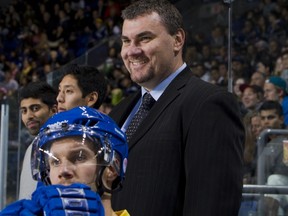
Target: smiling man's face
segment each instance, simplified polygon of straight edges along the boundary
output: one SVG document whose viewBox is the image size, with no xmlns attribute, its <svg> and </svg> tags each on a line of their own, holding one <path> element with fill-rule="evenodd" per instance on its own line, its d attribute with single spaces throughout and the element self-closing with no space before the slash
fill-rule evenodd
<svg viewBox="0 0 288 216">
<path fill-rule="evenodd" d="M 48 119 L 50 117 L 57 112 L 56 104 L 54 108 L 49 108 L 47 104 L 43 103 L 40 99 L 30 98 L 28 98 L 26 99 L 21 100 L 20 104 L 21 118 L 23 123 L 28 130 L 31 135 L 36 135 L 38 134 L 41 127 Z"/>
</svg>

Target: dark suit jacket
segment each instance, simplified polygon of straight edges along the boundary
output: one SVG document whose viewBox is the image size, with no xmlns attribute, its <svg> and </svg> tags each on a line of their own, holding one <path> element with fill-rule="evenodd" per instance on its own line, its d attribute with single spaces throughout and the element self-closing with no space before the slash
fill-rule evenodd
<svg viewBox="0 0 288 216">
<path fill-rule="evenodd" d="M 239 109 L 234 96 L 225 89 L 207 83 L 193 76 L 189 68 L 185 68 L 170 84 L 152 108 L 149 114 L 139 127 L 129 145 L 128 167 L 122 190 L 112 195 L 112 205 L 114 210 L 127 209 L 131 216 L 212 216 L 222 215 L 232 216 L 237 214 L 240 203 L 242 186 L 242 163 L 244 130 L 239 115 Z M 141 95 L 139 91 L 138 93 L 127 98 L 112 110 L 110 115 L 121 127 L 133 107 Z"/>
</svg>

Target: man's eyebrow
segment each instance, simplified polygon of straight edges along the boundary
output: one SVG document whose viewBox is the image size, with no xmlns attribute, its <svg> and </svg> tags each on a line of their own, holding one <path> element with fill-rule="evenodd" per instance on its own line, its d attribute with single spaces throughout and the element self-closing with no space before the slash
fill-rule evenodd
<svg viewBox="0 0 288 216">
<path fill-rule="evenodd" d="M 36 104 L 32 104 L 28 107 L 41 106 L 41 104 L 39 103 Z"/>
<path fill-rule="evenodd" d="M 121 35 L 121 39 L 128 39 L 128 37 L 124 35 Z"/>
<path fill-rule="evenodd" d="M 139 37 L 140 37 L 148 35 L 152 35 L 154 34 L 150 31 L 145 31 L 140 33 L 136 36 Z"/>
<path fill-rule="evenodd" d="M 36 103 L 32 104 L 30 104 L 30 105 L 26 107 L 27 106 L 21 106 L 20 109 L 25 109 L 30 108 L 34 106 L 41 106 L 41 104 L 39 103 L 34 104 Z"/>
<path fill-rule="evenodd" d="M 64 88 L 74 87 L 75 86 L 70 84 L 66 84 L 61 87 Z M 59 85 L 59 87 L 60 87 L 60 86 Z"/>
<path fill-rule="evenodd" d="M 152 35 L 154 34 L 150 31 L 145 31 L 143 32 L 142 32 L 136 35 L 136 38 L 142 37 L 148 35 Z M 130 38 L 124 35 L 122 35 L 121 38 L 124 39 L 128 39 Z"/>
<path fill-rule="evenodd" d="M 84 153 L 90 153 L 92 150 L 92 152 L 94 151 L 89 148 L 81 147 L 77 147 L 75 148 L 69 149 L 68 152 L 70 154 L 67 154 L 71 156 L 73 155 L 81 153 L 79 152 Z M 57 152 L 54 152 L 53 154 L 57 156 L 57 155 L 61 153 Z"/>
<path fill-rule="evenodd" d="M 262 117 L 266 117 L 273 116 L 274 117 L 278 115 L 276 114 L 270 114 L 266 115 L 261 115 Z"/>
</svg>

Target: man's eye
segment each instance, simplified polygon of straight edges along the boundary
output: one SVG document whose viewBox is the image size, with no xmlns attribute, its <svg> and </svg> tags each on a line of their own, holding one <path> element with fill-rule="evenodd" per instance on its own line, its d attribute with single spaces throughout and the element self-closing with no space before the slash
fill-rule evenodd
<svg viewBox="0 0 288 216">
<path fill-rule="evenodd" d="M 32 109 L 33 112 L 37 111 L 41 108 L 38 106 L 33 106 Z"/>
<path fill-rule="evenodd" d="M 76 157 L 76 161 L 81 162 L 82 162 L 86 161 L 87 157 L 86 156 L 81 154 L 82 155 L 79 155 Z"/>
<path fill-rule="evenodd" d="M 141 41 L 147 41 L 151 40 L 151 38 L 147 36 L 143 37 L 141 37 Z"/>
<path fill-rule="evenodd" d="M 49 164 L 52 166 L 56 167 L 60 165 L 60 160 L 55 159 L 51 159 L 53 160 L 50 160 Z"/>
<path fill-rule="evenodd" d="M 122 39 L 122 44 L 129 44 L 130 40 L 126 39 Z"/>
<path fill-rule="evenodd" d="M 270 120 L 274 119 L 276 117 L 274 116 L 268 116 L 267 119 Z"/>
<path fill-rule="evenodd" d="M 27 113 L 27 110 L 23 110 L 25 109 L 21 110 L 20 109 L 21 114 L 23 114 Z"/>
</svg>

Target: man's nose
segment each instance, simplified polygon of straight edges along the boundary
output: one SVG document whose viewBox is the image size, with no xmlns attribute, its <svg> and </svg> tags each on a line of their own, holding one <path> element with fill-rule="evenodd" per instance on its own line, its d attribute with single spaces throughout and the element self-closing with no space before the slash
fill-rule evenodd
<svg viewBox="0 0 288 216">
<path fill-rule="evenodd" d="M 71 178 L 73 175 L 74 166 L 71 162 L 67 161 L 65 161 L 61 163 L 59 173 L 59 178 Z"/>
<path fill-rule="evenodd" d="M 59 92 L 56 99 L 58 103 L 61 102 L 63 102 L 64 98 L 63 100 L 64 96 L 63 98 L 63 93 Z"/>
<path fill-rule="evenodd" d="M 29 120 L 31 118 L 34 117 L 34 112 L 30 110 L 27 110 L 27 111 L 26 115 Z"/>
<path fill-rule="evenodd" d="M 133 43 L 131 43 L 129 47 L 126 48 L 126 52 L 128 56 L 132 55 L 136 55 L 141 53 L 142 51 L 142 49 L 138 46 Z"/>
</svg>

